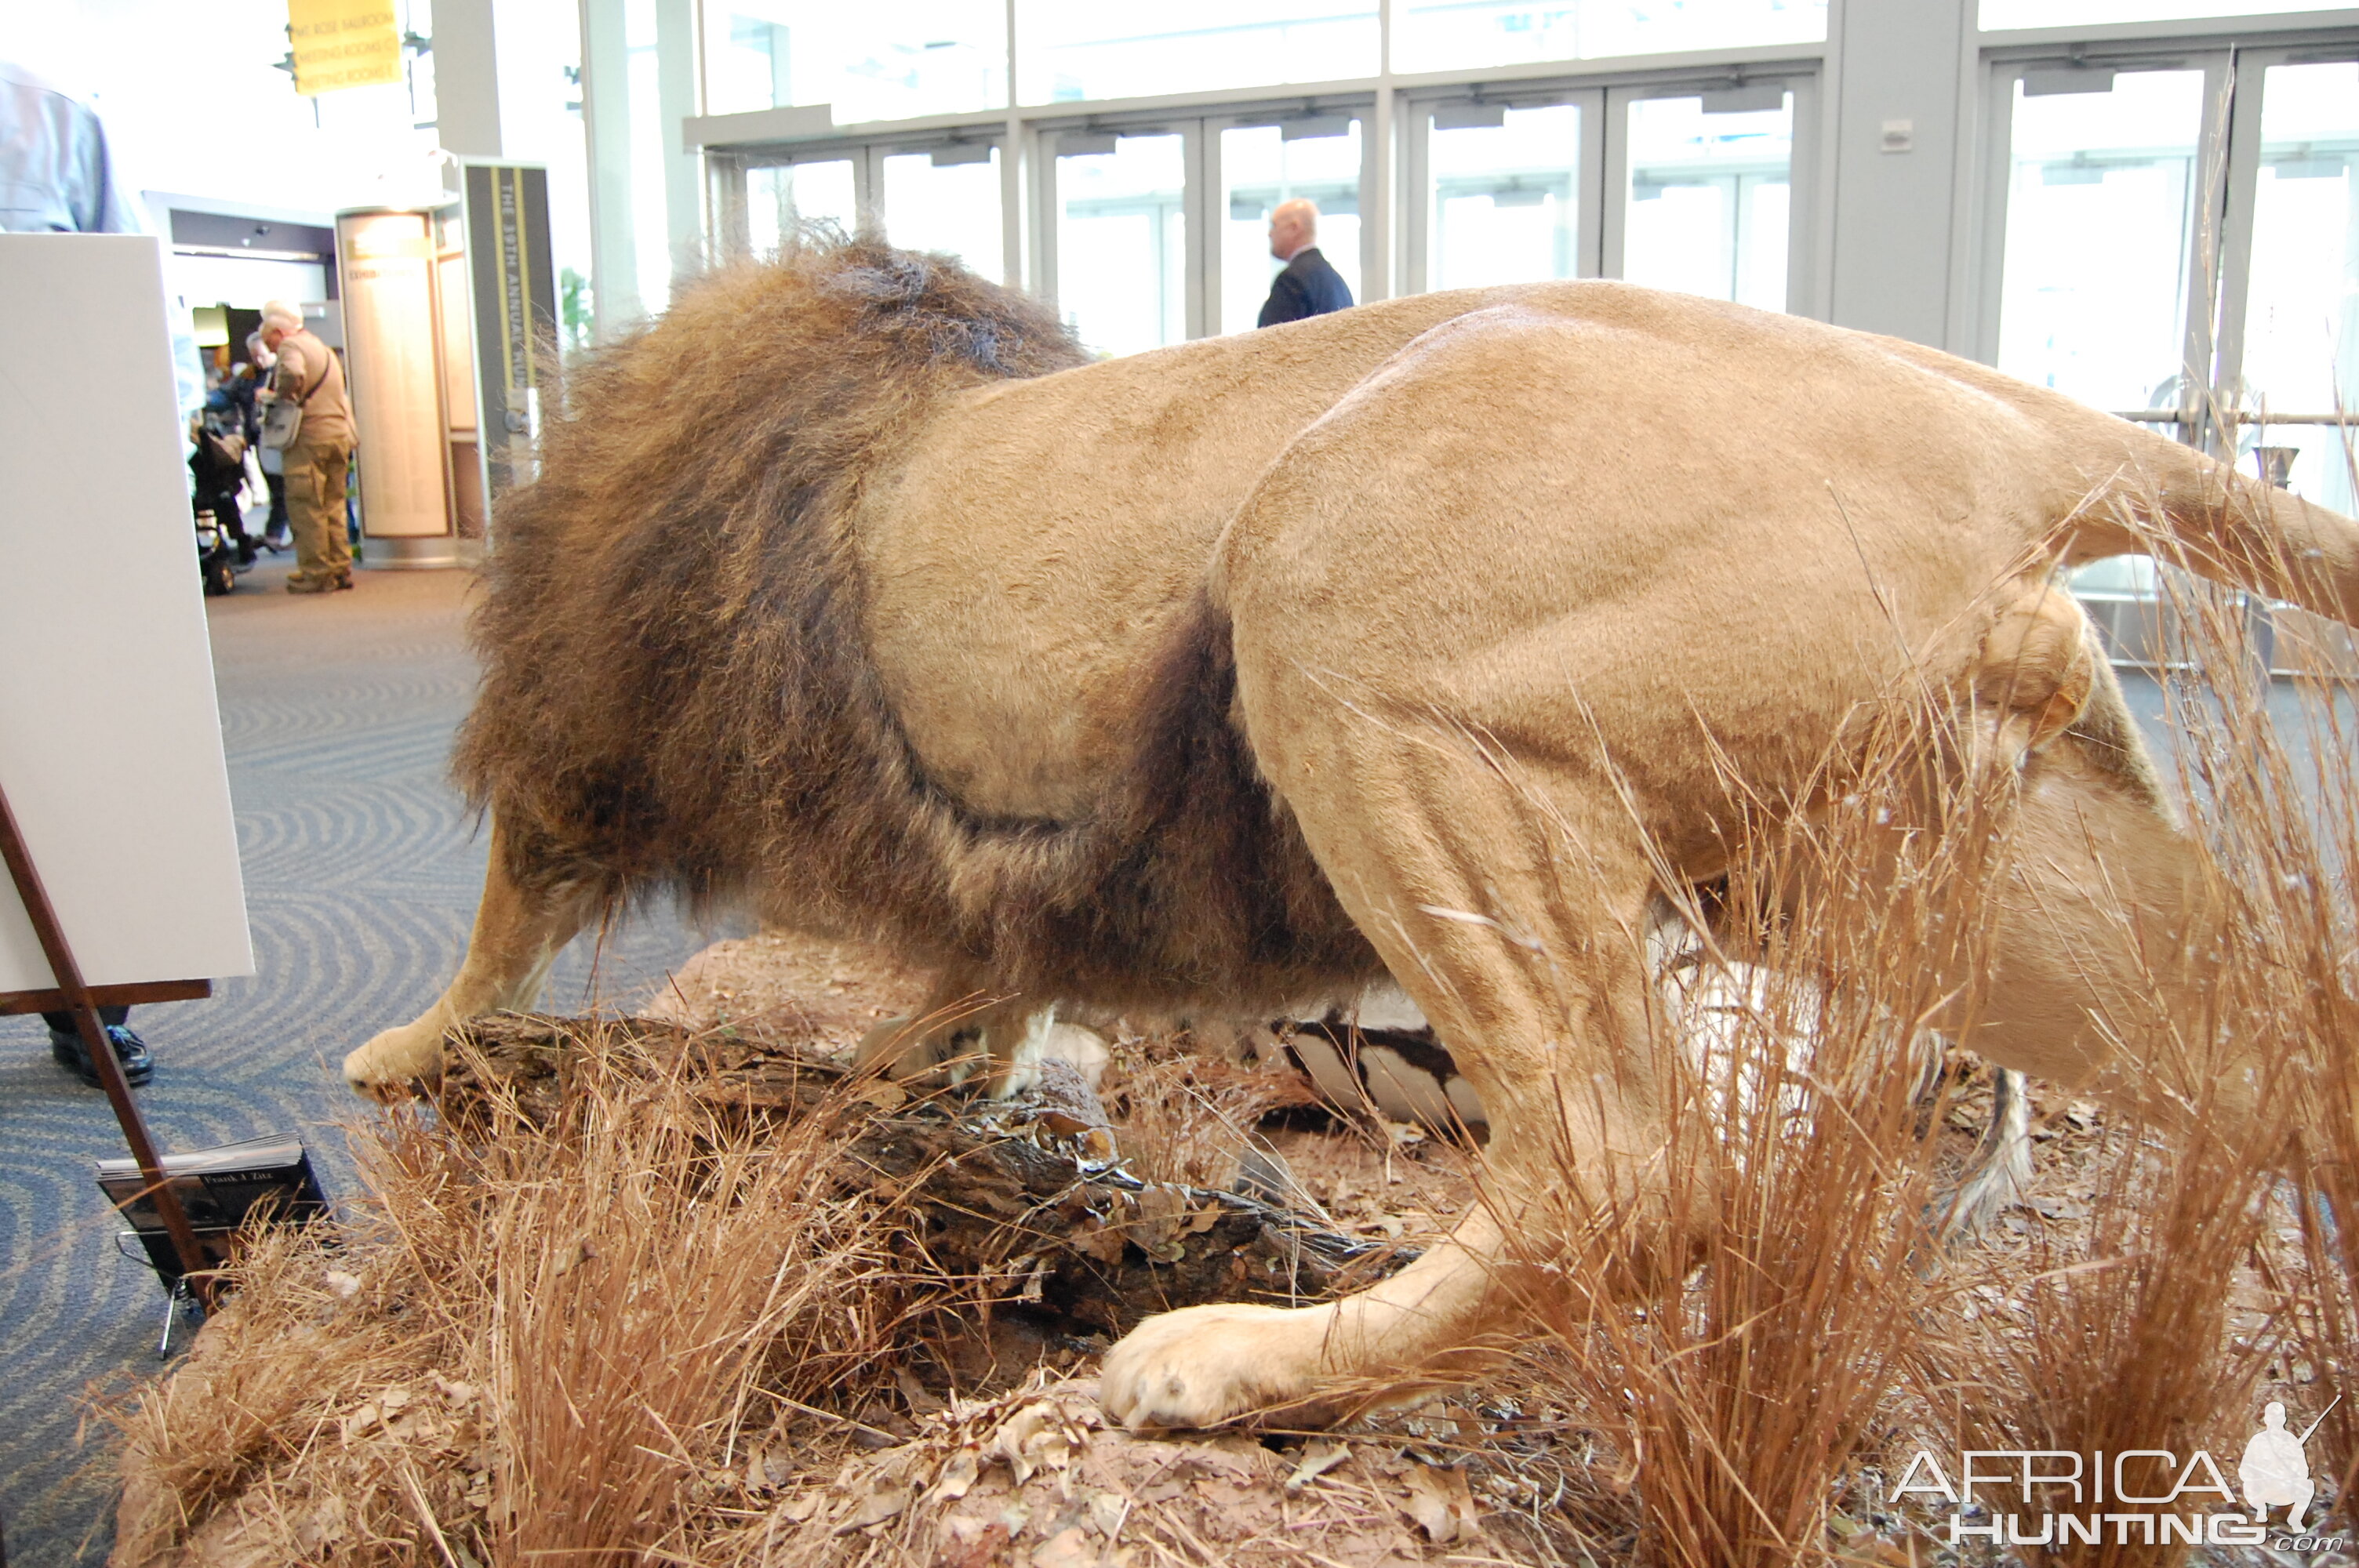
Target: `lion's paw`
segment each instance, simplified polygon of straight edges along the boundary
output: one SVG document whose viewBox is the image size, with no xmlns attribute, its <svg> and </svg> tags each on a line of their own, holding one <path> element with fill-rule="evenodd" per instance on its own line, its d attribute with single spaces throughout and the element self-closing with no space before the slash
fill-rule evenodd
<svg viewBox="0 0 2359 1568">
<path fill-rule="evenodd" d="M 439 1079 L 444 1025 L 437 1010 L 410 1023 L 386 1030 L 347 1055 L 342 1065 L 343 1077 L 354 1093 L 387 1103 L 409 1096 L 420 1083 L 429 1084 Z"/>
<path fill-rule="evenodd" d="M 1107 1353 L 1101 1378 L 1101 1405 L 1109 1416 L 1131 1428 L 1203 1428 L 1283 1410 L 1290 1425 L 1324 1419 L 1309 1397 L 1317 1375 L 1318 1325 L 1305 1321 L 1325 1315 L 1320 1309 L 1295 1310 L 1246 1304 L 1219 1304 L 1188 1308 L 1149 1318 Z"/>
</svg>

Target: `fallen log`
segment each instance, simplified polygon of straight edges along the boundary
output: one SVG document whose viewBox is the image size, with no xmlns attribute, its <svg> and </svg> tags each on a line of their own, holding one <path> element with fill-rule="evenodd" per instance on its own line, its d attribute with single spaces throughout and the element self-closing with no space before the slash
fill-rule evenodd
<svg viewBox="0 0 2359 1568">
<path fill-rule="evenodd" d="M 915 1271 L 962 1283 L 982 1310 L 1009 1307 L 1051 1315 L 1066 1333 L 1117 1337 L 1147 1315 L 1191 1304 L 1241 1301 L 1293 1303 L 1354 1290 L 1406 1263 L 1415 1251 L 1346 1236 L 1266 1196 L 1144 1180 L 1126 1167 L 1098 1098 L 1068 1065 L 1049 1062 L 1039 1090 L 1012 1102 L 987 1102 L 950 1091 L 922 1096 L 806 1050 L 731 1031 L 701 1031 L 645 1020 L 588 1021 L 512 1013 L 469 1022 L 447 1036 L 437 1107 L 447 1125 L 464 1137 L 498 1126 L 558 1127 L 585 1045 L 603 1053 L 603 1068 L 674 1083 L 720 1117 L 756 1123 L 826 1117 L 843 1133 L 839 1187 L 897 1205 Z"/>
</svg>

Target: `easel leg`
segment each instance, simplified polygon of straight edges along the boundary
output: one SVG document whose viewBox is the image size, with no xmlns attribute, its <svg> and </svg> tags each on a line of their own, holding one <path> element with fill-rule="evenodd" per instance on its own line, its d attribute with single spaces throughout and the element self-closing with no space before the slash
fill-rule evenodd
<svg viewBox="0 0 2359 1568">
<path fill-rule="evenodd" d="M 213 1286 L 205 1259 L 177 1195 L 164 1177 L 157 1152 L 97 1011 L 4 792 L 0 790 L 0 853 L 60 991 L 64 992 L 80 1036 L 185 1270 L 194 1277 L 190 1290 L 201 1303 L 211 1301 Z"/>
<path fill-rule="evenodd" d="M 194 1299 L 185 1280 L 175 1280 L 168 1295 L 162 1333 L 158 1352 L 159 1358 L 168 1357 L 172 1339 L 179 1316 L 184 1303 L 193 1304 Z"/>
</svg>

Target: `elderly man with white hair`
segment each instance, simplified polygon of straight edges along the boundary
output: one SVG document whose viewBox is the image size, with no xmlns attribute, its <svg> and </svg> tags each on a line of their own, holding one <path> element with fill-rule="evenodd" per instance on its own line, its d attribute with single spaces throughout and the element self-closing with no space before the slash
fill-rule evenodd
<svg viewBox="0 0 2359 1568">
<path fill-rule="evenodd" d="M 331 592 L 353 587 L 346 520 L 346 491 L 354 438 L 342 366 L 325 342 L 305 328 L 299 309 L 276 299 L 264 306 L 261 339 L 277 360 L 268 392 L 272 411 L 265 417 L 264 444 L 280 449 L 288 515 L 298 562 L 286 585 L 291 593 Z"/>
<path fill-rule="evenodd" d="M 1274 278 L 1269 296 L 1258 317 L 1257 326 L 1268 327 L 1349 308 L 1354 303 L 1349 287 L 1316 246 L 1319 209 L 1308 198 L 1296 198 L 1279 202 L 1272 212 L 1268 230 L 1271 256 L 1288 265 Z"/>
</svg>

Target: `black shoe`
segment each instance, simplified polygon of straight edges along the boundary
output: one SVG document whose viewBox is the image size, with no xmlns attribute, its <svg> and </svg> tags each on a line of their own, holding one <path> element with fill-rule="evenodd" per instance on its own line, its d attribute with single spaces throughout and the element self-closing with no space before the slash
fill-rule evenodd
<svg viewBox="0 0 2359 1568">
<path fill-rule="evenodd" d="M 271 531 L 265 534 L 262 544 L 274 554 L 286 554 L 292 548 L 290 535 L 285 532 Z"/>
<path fill-rule="evenodd" d="M 242 541 L 237 548 L 235 564 L 237 571 L 250 570 L 257 562 L 258 556 L 255 545 L 249 541 Z"/>
<path fill-rule="evenodd" d="M 118 1024 L 104 1027 L 128 1085 L 144 1085 L 154 1076 L 154 1058 L 144 1043 L 129 1027 Z M 92 1087 L 100 1087 L 100 1077 L 87 1054 L 78 1033 L 52 1031 L 51 1035 L 53 1058 Z"/>
</svg>

